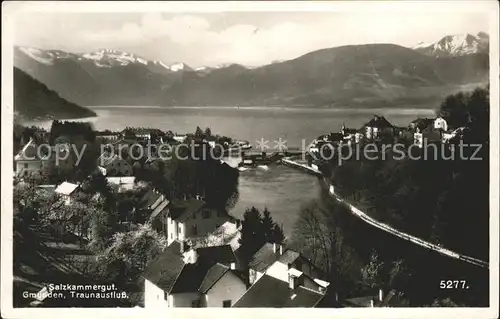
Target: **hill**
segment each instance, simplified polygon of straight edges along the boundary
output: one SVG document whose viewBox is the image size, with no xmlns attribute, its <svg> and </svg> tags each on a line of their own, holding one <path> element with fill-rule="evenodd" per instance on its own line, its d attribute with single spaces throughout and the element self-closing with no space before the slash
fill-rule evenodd
<svg viewBox="0 0 500 319">
<path fill-rule="evenodd" d="M 14 112 L 23 119 L 42 119 L 53 118 L 57 119 L 74 118 L 91 117 L 96 115 L 93 111 L 70 102 L 62 98 L 55 92 L 49 89 L 43 84 L 33 78 L 17 68 L 14 68 Z"/>
</svg>

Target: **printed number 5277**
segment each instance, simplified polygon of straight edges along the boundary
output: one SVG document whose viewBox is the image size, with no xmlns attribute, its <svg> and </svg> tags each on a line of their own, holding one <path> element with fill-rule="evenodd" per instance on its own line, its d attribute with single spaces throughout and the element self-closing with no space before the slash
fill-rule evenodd
<svg viewBox="0 0 500 319">
<path fill-rule="evenodd" d="M 466 283 L 466 281 L 464 280 L 441 280 L 439 286 L 442 289 L 468 289 L 469 287 Z"/>
</svg>

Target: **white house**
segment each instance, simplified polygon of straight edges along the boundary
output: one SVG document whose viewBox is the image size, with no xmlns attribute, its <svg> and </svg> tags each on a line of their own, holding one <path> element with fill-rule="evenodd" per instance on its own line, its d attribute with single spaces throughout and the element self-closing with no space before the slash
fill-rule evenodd
<svg viewBox="0 0 500 319">
<path fill-rule="evenodd" d="M 67 182 L 63 182 L 57 186 L 54 192 L 57 194 L 59 194 L 64 201 L 65 204 L 68 205 L 72 203 L 72 196 L 76 193 L 79 188 L 79 185 L 77 184 Z"/>
<path fill-rule="evenodd" d="M 164 221 L 167 232 L 166 234 L 169 244 L 176 240 L 182 241 L 191 238 L 203 237 L 212 232 L 230 219 L 230 216 L 225 212 L 218 210 L 212 209 L 206 206 L 204 201 L 200 199 L 188 199 L 190 200 L 175 201 L 171 202 L 168 207 L 167 217 Z"/>
<path fill-rule="evenodd" d="M 434 119 L 434 124 L 433 124 L 435 129 L 439 129 L 445 131 L 449 130 L 448 129 L 448 126 L 446 120 L 441 117 L 438 117 Z"/>
<path fill-rule="evenodd" d="M 38 147 L 31 138 L 29 141 L 14 158 L 15 164 L 15 175 L 19 177 L 26 177 L 35 174 L 39 174 L 50 162 L 50 150 L 46 148 Z"/>
<path fill-rule="evenodd" d="M 243 278 L 234 268 L 236 259 L 232 250 L 228 245 L 222 246 L 184 250 L 184 242 L 175 241 L 151 263 L 147 266 L 142 276 L 144 280 L 144 307 L 150 309 L 164 309 L 170 307 L 231 307 L 236 300 L 245 293 L 247 287 Z"/>
</svg>

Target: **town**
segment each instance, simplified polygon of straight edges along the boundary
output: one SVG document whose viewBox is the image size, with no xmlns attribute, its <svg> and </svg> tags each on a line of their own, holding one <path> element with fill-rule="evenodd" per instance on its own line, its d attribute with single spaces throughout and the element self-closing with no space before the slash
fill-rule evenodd
<svg viewBox="0 0 500 319">
<path fill-rule="evenodd" d="M 208 158 L 180 160 L 174 157 L 170 160 L 160 159 L 154 150 L 135 161 L 131 145 L 150 143 L 156 145 L 167 143 L 174 147 L 192 141 L 197 153 L 221 143 L 227 151 L 235 145 L 242 146 L 244 151 L 249 150 L 249 143 L 217 135 L 198 127 L 193 134 L 177 134 L 149 128 L 125 128 L 122 132 L 94 131 L 88 123 L 56 121 L 49 132 L 39 128 L 17 126 L 14 186 L 15 228 L 18 255 L 15 263 L 22 266 L 15 274 L 20 289 L 28 286 L 36 297 L 29 301 L 32 306 L 68 306 L 61 298 L 48 298 L 46 282 L 53 278 L 66 278 L 75 283 L 96 283 L 96 279 L 114 283 L 129 294 L 127 300 L 100 300 L 105 306 L 176 307 L 388 307 L 408 305 L 409 301 L 402 292 L 386 286 L 373 286 L 360 296 L 343 293 L 330 282 L 324 268 L 316 264 L 301 251 L 287 246 L 288 240 L 267 210 L 261 213 L 258 209 L 248 208 L 242 221 L 227 212 L 237 199 L 234 195 L 237 188 L 238 170 L 223 162 Z M 292 151 L 268 158 L 265 154 L 243 155 L 241 165 L 254 165 L 260 161 L 276 161 L 324 176 L 328 173 L 324 160 L 313 160 L 315 154 L 325 144 L 355 144 L 373 141 L 384 143 L 404 143 L 422 148 L 425 142 L 452 145 L 458 143 L 468 131 L 470 121 L 461 126 L 449 125 L 443 117 L 415 119 L 406 127 L 393 126 L 385 117 L 376 115 L 360 129 L 351 129 L 343 125 L 339 132 L 322 135 L 307 148 L 308 162 L 296 160 L 299 152 Z M 45 279 L 37 283 L 26 278 L 36 263 L 51 265 L 50 271 L 43 271 Z M 88 145 L 88 151 L 77 166 L 69 144 Z M 44 152 L 39 152 L 41 144 L 50 145 Z M 54 158 L 63 159 L 56 164 Z M 30 256 L 35 251 L 37 258 Z"/>
</svg>

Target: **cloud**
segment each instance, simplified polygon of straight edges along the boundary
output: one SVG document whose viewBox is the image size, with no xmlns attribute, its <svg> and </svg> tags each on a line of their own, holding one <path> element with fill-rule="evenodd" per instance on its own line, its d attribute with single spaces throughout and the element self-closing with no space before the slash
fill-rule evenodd
<svg viewBox="0 0 500 319">
<path fill-rule="evenodd" d="M 255 19 L 244 19 L 236 13 L 225 13 L 226 18 L 230 15 L 232 24 L 221 26 L 214 14 L 176 14 L 148 13 L 123 16 L 109 13 L 97 16 L 90 14 L 70 15 L 62 13 L 49 15 L 28 15 L 18 21 L 19 31 L 15 38 L 17 44 L 70 49 L 77 51 L 89 51 L 104 47 L 115 48 L 126 48 L 146 58 L 168 61 L 183 61 L 196 67 L 203 64 L 236 63 L 251 65 L 260 65 L 277 60 L 290 59 L 314 50 L 341 45 L 383 42 L 411 46 L 421 41 L 434 41 L 447 34 L 470 32 L 476 33 L 487 28 L 487 20 L 483 14 L 454 13 L 410 12 L 400 14 L 380 12 L 376 14 L 370 13 L 305 13 L 300 19 L 288 18 L 287 14 L 278 12 L 270 15 L 255 13 Z"/>
</svg>

